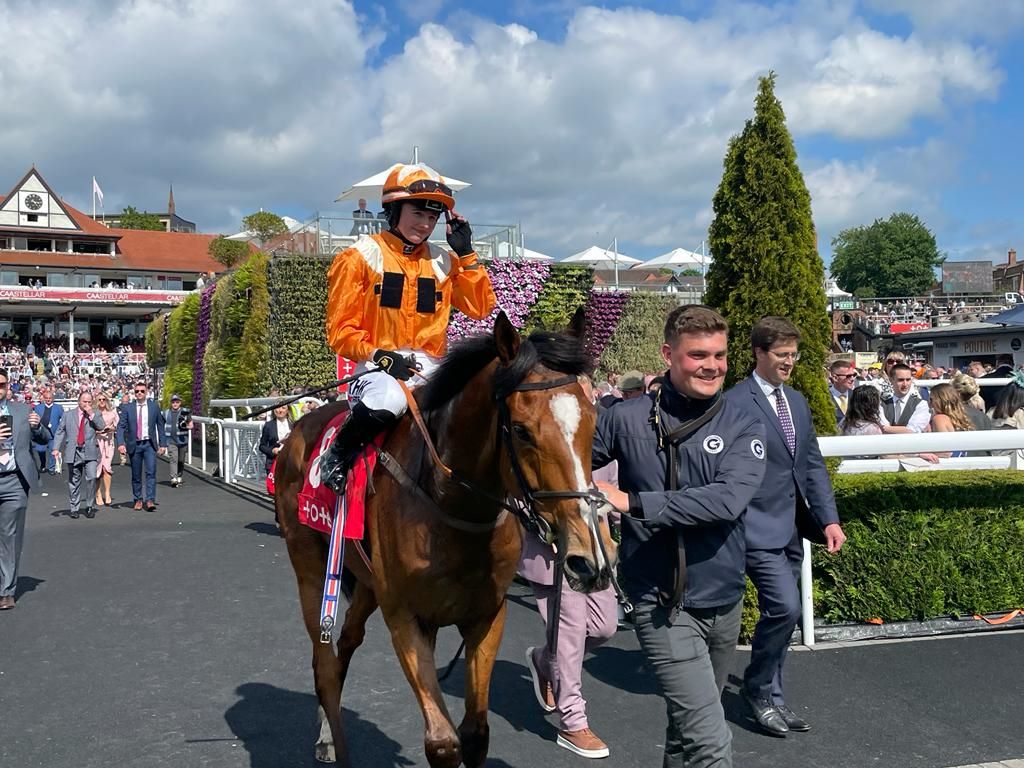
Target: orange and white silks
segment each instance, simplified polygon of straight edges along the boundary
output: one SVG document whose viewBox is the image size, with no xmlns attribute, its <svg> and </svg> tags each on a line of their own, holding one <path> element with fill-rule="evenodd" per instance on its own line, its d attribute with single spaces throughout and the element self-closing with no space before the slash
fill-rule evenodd
<svg viewBox="0 0 1024 768">
<path fill-rule="evenodd" d="M 337 354 L 357 362 L 369 360 L 376 349 L 421 351 L 434 358 L 440 358 L 446 352 L 449 317 L 452 306 L 473 319 L 484 319 L 494 310 L 496 300 L 488 275 L 474 252 L 461 258 L 446 249 L 425 242 L 411 249 L 389 232 L 363 237 L 335 257 L 328 274 L 327 336 L 330 345 Z"/>
</svg>

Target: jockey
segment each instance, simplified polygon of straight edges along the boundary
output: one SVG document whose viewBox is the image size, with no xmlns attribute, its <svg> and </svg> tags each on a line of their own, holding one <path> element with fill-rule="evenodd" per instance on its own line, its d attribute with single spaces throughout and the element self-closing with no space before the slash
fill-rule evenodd
<svg viewBox="0 0 1024 768">
<path fill-rule="evenodd" d="M 408 407 L 399 381 L 428 376 L 446 351 L 449 318 L 452 306 L 473 319 L 485 319 L 497 304 L 489 278 L 473 249 L 470 222 L 455 212 L 452 191 L 438 173 L 424 164 L 396 165 L 384 183 L 382 201 L 389 229 L 379 234 L 364 235 L 334 259 L 328 274 L 327 338 L 334 352 L 359 364 L 356 371 L 373 371 L 351 383 L 348 394 L 351 411 L 328 451 L 323 454 L 320 473 L 324 485 L 341 494 L 351 460 L 378 434 L 393 425 Z M 446 217 L 448 250 L 427 242 L 443 212 Z"/>
</svg>

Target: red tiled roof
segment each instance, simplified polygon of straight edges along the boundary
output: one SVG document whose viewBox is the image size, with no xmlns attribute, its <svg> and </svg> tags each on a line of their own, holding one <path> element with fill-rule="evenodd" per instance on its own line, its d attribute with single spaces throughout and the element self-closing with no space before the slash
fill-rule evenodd
<svg viewBox="0 0 1024 768">
<path fill-rule="evenodd" d="M 31 251 L 0 251 L 0 263 L 25 266 L 39 265 L 44 259 L 47 266 L 124 270 L 144 272 L 169 272 L 202 273 L 224 271 L 224 266 L 209 256 L 207 248 L 216 235 L 142 230 L 110 229 L 69 205 L 61 202 L 83 233 L 116 240 L 116 255 L 59 253 Z M 73 237 L 74 233 L 64 230 L 38 230 L 39 234 Z"/>
</svg>

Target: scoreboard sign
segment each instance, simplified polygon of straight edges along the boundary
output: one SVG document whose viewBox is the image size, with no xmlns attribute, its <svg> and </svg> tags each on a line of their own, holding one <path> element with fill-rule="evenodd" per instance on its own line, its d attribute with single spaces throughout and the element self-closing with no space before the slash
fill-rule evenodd
<svg viewBox="0 0 1024 768">
<path fill-rule="evenodd" d="M 942 264 L 942 289 L 944 294 L 992 294 L 993 286 L 992 272 L 993 268 L 991 261 L 969 261 L 953 262 L 947 261 Z"/>
</svg>

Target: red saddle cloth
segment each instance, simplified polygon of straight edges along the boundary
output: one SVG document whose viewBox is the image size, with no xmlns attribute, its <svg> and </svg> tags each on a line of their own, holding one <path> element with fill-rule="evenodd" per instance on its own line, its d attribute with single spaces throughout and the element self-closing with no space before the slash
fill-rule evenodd
<svg viewBox="0 0 1024 768">
<path fill-rule="evenodd" d="M 318 531 L 330 533 L 340 505 L 338 496 L 321 482 L 319 456 L 327 450 L 334 436 L 349 414 L 345 410 L 329 422 L 311 456 L 302 490 L 298 496 L 298 516 L 300 523 Z M 346 490 L 347 513 L 342 534 L 344 538 L 363 539 L 365 528 L 366 491 L 377 460 L 377 449 L 384 439 L 384 434 L 377 436 L 354 464 L 348 475 Z"/>
</svg>

